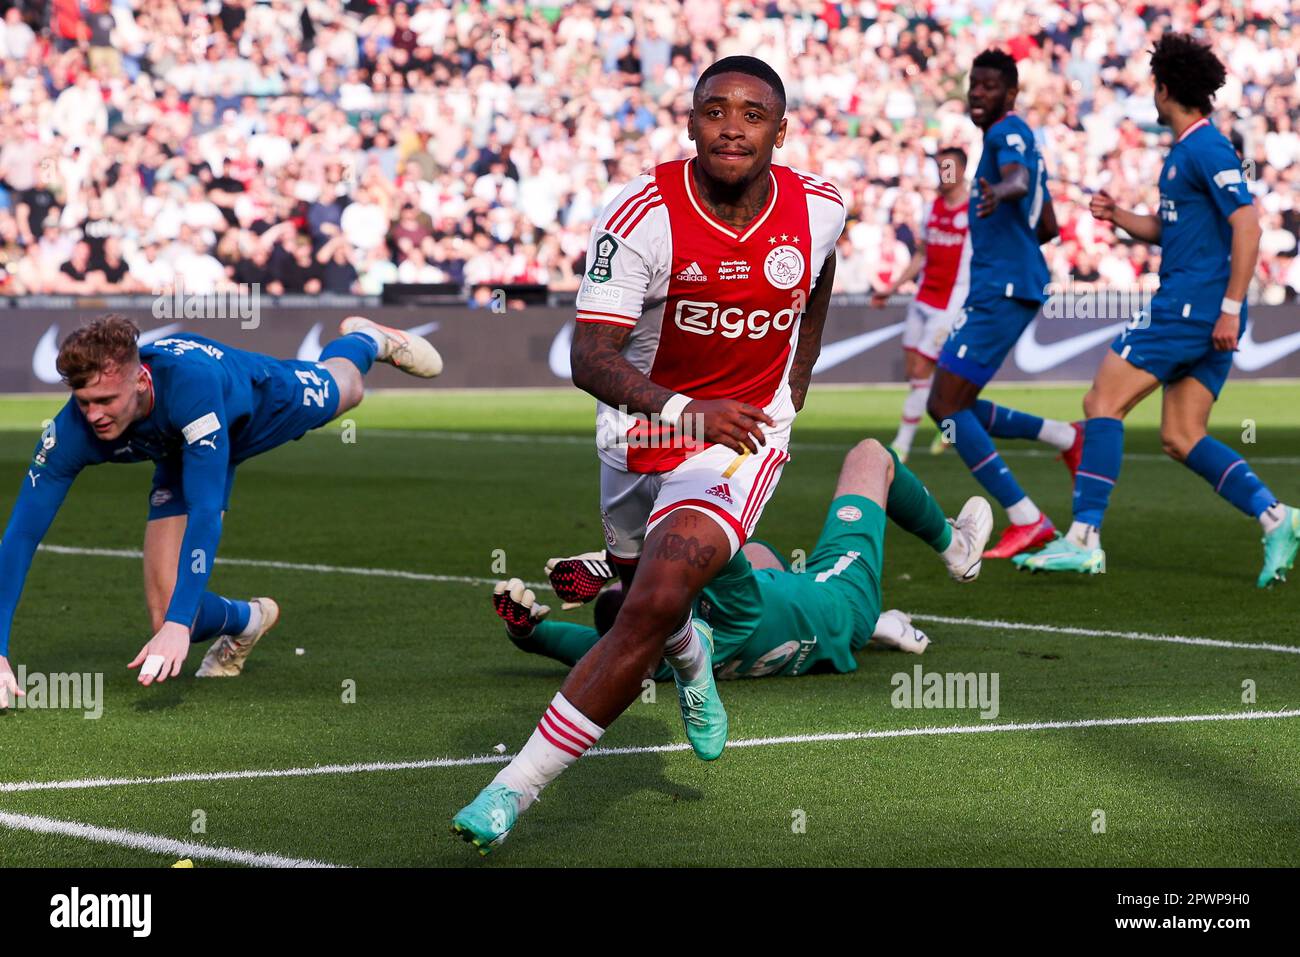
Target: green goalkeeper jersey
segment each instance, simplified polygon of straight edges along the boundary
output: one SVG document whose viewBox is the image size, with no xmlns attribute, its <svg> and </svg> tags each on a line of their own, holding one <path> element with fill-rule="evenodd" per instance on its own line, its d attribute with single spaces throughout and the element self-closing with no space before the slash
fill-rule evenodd
<svg viewBox="0 0 1300 957">
<path fill-rule="evenodd" d="M 832 502 L 822 533 L 803 570 L 754 569 L 743 553 L 738 553 L 697 597 L 694 614 L 713 629 L 712 661 L 719 678 L 759 677 L 773 674 L 800 675 L 816 670 L 846 673 L 857 669 L 853 653 L 868 644 L 880 611 L 879 574 L 883 558 L 884 510 L 861 496 L 843 496 Z M 527 639 L 514 639 L 520 648 L 573 664 L 600 638 L 594 628 L 575 624 L 543 621 Z M 672 677 L 667 665 L 662 664 L 654 677 L 661 681 Z"/>
</svg>

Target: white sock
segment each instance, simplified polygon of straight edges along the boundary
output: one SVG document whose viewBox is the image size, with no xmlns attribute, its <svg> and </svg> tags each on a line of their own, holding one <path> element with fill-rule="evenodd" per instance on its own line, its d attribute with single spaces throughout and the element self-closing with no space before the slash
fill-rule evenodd
<svg viewBox="0 0 1300 957">
<path fill-rule="evenodd" d="M 896 449 L 909 451 L 918 426 L 924 416 L 932 379 L 909 379 L 910 390 L 903 404 L 902 415 L 898 433 L 893 443 Z"/>
<path fill-rule="evenodd" d="M 261 607 L 258 603 L 249 602 L 250 614 L 248 623 L 245 628 L 241 631 L 237 637 L 244 638 L 253 636 L 261 626 L 262 622 L 262 616 Z"/>
<path fill-rule="evenodd" d="M 711 667 L 710 655 L 692 626 L 689 615 L 685 625 L 669 637 L 665 645 L 664 658 L 684 683 L 694 681 L 701 675 L 702 669 Z"/>
<path fill-rule="evenodd" d="M 1037 522 L 1041 516 L 1041 512 L 1028 496 L 1006 508 L 1008 518 L 1012 524 L 1019 525 L 1031 524 Z"/>
<path fill-rule="evenodd" d="M 1258 515 L 1258 519 L 1265 534 L 1269 534 L 1281 525 L 1286 516 L 1286 506 L 1279 502 L 1275 502 Z"/>
<path fill-rule="evenodd" d="M 378 351 L 376 358 L 379 360 L 387 359 L 391 351 L 392 341 L 385 335 L 381 332 L 375 329 L 367 327 L 363 327 L 355 330 L 353 334 L 359 334 L 371 339 L 376 345 Z"/>
<path fill-rule="evenodd" d="M 1045 418 L 1037 439 L 1062 451 L 1067 451 L 1073 446 L 1076 434 L 1074 426 L 1070 423 Z"/>
<path fill-rule="evenodd" d="M 897 433 L 891 444 L 896 451 L 903 455 L 909 452 L 921 419 L 910 420 L 904 417 L 900 422 Z"/>
<path fill-rule="evenodd" d="M 964 558 L 966 554 L 965 541 L 959 536 L 955 527 L 953 527 L 951 538 L 949 546 L 940 553 L 941 557 L 946 564 L 950 566 Z"/>
<path fill-rule="evenodd" d="M 1072 543 L 1086 549 L 1093 550 L 1100 547 L 1099 528 L 1077 521 L 1073 521 L 1066 537 Z"/>
<path fill-rule="evenodd" d="M 592 747 L 605 731 L 589 720 L 561 694 L 557 693 L 532 735 L 516 757 L 496 775 L 491 783 L 504 785 L 521 794 L 518 810 L 522 812 L 537 799 L 539 792 Z"/>
</svg>

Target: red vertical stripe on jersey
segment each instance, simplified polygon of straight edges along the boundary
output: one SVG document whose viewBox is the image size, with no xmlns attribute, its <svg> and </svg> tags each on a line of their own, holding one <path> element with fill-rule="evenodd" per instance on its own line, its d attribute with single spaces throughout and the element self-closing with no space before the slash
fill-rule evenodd
<svg viewBox="0 0 1300 957">
<path fill-rule="evenodd" d="M 653 190 L 645 196 L 634 202 L 623 215 L 619 217 L 617 221 L 611 221 L 610 231 L 614 233 L 625 237 L 629 231 L 628 224 L 632 220 L 639 221 L 640 215 L 648 206 L 660 201 L 658 190 Z"/>
<path fill-rule="evenodd" d="M 652 181 L 618 207 L 606 222 L 604 229 L 610 230 L 615 222 L 626 212 L 629 207 L 651 191 L 656 189 L 656 184 Z"/>
<path fill-rule="evenodd" d="M 617 234 L 625 238 L 631 234 L 647 213 L 654 209 L 664 205 L 661 200 L 655 200 L 642 206 L 640 210 L 626 227 L 621 227 Z"/>
</svg>

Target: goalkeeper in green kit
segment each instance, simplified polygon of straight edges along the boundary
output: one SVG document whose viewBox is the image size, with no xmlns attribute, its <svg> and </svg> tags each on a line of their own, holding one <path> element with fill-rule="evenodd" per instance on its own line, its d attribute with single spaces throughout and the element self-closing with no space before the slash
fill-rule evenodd
<svg viewBox="0 0 1300 957">
<path fill-rule="evenodd" d="M 693 623 L 711 652 L 718 679 L 802 674 L 818 671 L 849 672 L 856 670 L 854 654 L 873 639 L 885 646 L 921 653 L 929 642 L 901 611 L 881 611 L 880 585 L 886 517 L 934 548 L 956 582 L 974 581 L 993 523 L 991 507 L 981 496 L 969 499 L 956 519 L 950 522 L 918 478 L 878 441 L 866 439 L 847 453 L 822 532 L 802 571 L 792 571 L 783 557 L 767 544 L 752 539 L 699 595 L 694 608 Z M 573 665 L 591 648 L 616 617 L 623 593 L 618 586 L 604 587 L 615 575 L 600 552 L 548 562 L 550 583 L 569 608 L 597 597 L 595 627 L 545 620 L 550 611 L 518 578 L 497 583 L 493 606 L 506 625 L 508 635 L 518 648 Z M 670 679 L 671 670 L 662 662 L 653 678 Z"/>
</svg>

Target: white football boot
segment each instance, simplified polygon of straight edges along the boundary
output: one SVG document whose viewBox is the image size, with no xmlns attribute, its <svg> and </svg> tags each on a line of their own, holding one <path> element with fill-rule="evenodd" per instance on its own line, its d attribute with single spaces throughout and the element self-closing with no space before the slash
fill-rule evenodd
<svg viewBox="0 0 1300 957">
<path fill-rule="evenodd" d="M 965 504 L 955 520 L 949 520 L 952 527 L 952 543 L 941 555 L 951 577 L 958 582 L 971 582 L 979 576 L 982 565 L 982 554 L 993 529 L 993 513 L 987 500 L 979 496 L 972 496 Z"/>
<path fill-rule="evenodd" d="M 249 603 L 260 613 L 260 620 L 253 634 L 245 637 L 224 635 L 220 637 L 208 648 L 195 677 L 236 677 L 240 675 L 249 654 L 256 643 L 276 625 L 280 614 L 279 606 L 274 600 L 266 597 L 252 598 Z"/>
<path fill-rule="evenodd" d="M 879 616 L 871 640 L 881 646 L 916 654 L 924 653 L 930 642 L 929 637 L 912 625 L 910 616 L 898 609 L 883 611 Z"/>
<path fill-rule="evenodd" d="M 390 364 L 402 371 L 421 378 L 434 378 L 443 371 L 443 360 L 435 347 L 424 338 L 404 331 L 382 325 L 362 316 L 349 316 L 342 321 L 339 328 L 342 335 L 363 330 L 378 333 L 384 344 L 380 346 L 377 359 Z"/>
</svg>

